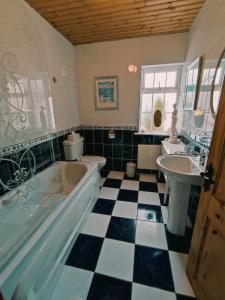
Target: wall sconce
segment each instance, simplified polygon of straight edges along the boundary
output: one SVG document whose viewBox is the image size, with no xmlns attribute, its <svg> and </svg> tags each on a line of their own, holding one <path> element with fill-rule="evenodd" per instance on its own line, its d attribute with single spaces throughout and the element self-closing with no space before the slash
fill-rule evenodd
<svg viewBox="0 0 225 300">
<path fill-rule="evenodd" d="M 133 64 L 129 64 L 131 65 L 128 65 L 128 72 L 132 73 L 136 73 L 137 71 L 137 66 Z"/>
</svg>

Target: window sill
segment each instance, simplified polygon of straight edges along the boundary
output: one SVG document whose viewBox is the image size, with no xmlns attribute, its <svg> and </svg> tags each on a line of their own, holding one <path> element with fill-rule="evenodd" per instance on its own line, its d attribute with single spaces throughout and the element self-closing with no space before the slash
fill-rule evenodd
<svg viewBox="0 0 225 300">
<path fill-rule="evenodd" d="M 155 135 L 159 136 L 157 135 L 164 136 L 169 136 L 169 133 L 168 132 L 156 131 L 151 131 L 147 132 L 136 132 L 133 134 L 138 135 Z"/>
</svg>

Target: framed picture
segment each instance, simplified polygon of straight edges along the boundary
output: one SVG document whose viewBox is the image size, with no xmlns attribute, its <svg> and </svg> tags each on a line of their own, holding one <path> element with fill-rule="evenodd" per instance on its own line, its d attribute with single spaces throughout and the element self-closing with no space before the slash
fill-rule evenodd
<svg viewBox="0 0 225 300">
<path fill-rule="evenodd" d="M 101 77 L 95 78 L 95 106 L 96 110 L 97 110 L 118 109 L 118 78 L 119 77 L 116 76 L 112 77 Z"/>
<path fill-rule="evenodd" d="M 184 110 L 196 110 L 199 91 L 200 81 L 200 74 L 202 59 L 203 58 L 199 57 L 197 59 L 188 66 L 186 73 L 185 91 L 184 102 Z"/>
</svg>

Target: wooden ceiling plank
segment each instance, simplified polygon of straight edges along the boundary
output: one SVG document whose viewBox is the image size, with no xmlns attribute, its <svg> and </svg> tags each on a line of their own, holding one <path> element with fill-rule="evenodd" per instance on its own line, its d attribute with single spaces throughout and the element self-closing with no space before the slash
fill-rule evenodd
<svg viewBox="0 0 225 300">
<path fill-rule="evenodd" d="M 107 23 L 107 27 L 110 26 L 116 25 L 118 27 L 124 25 L 131 25 L 138 22 L 141 24 L 145 24 L 145 22 L 160 20 L 167 19 L 172 19 L 170 20 L 176 19 L 180 19 L 191 16 L 195 18 L 196 14 L 198 10 L 196 8 L 195 10 L 191 10 L 187 12 L 182 11 L 178 13 L 168 13 L 160 15 L 160 17 L 150 16 L 144 14 L 141 16 L 138 15 L 128 20 L 124 20 L 122 19 L 118 21 L 114 20 L 111 20 L 111 21 Z M 101 23 L 97 22 L 95 23 L 87 23 L 81 26 L 78 24 L 59 27 L 57 28 L 60 30 L 67 33 L 77 29 L 77 28 L 81 28 L 85 30 L 89 30 L 93 28 L 99 27 L 99 26 L 104 28 L 106 27 L 105 23 L 101 22 Z"/>
<path fill-rule="evenodd" d="M 126 33 L 128 34 L 123 33 L 119 35 L 109 36 L 105 35 L 107 36 L 96 37 L 98 38 L 94 37 L 93 36 L 87 39 L 86 39 L 74 40 L 74 43 L 77 44 L 91 43 L 95 42 L 106 41 L 124 39 L 128 39 L 136 37 L 150 37 L 148 36 L 163 34 L 180 32 L 184 32 L 188 31 L 188 27 L 181 28 L 177 29 L 176 27 L 167 27 L 159 30 L 154 30 L 150 33 L 149 31 L 142 31 L 131 33 Z"/>
<path fill-rule="evenodd" d="M 87 40 L 92 39 L 96 39 L 94 40 L 100 39 L 106 37 L 110 38 L 111 37 L 117 37 L 122 35 L 125 38 L 129 36 L 131 37 L 135 35 L 133 34 L 138 34 L 145 33 L 149 35 L 150 36 L 152 32 L 161 32 L 165 30 L 170 30 L 170 31 L 174 30 L 178 28 L 180 29 L 184 29 L 188 30 L 189 26 L 189 24 L 185 24 L 182 26 L 177 27 L 177 25 L 166 26 L 162 26 L 159 28 L 155 28 L 151 27 L 147 28 L 144 30 L 137 29 L 132 32 L 130 31 L 124 31 L 116 33 L 112 33 L 108 34 L 101 33 L 97 35 L 81 35 L 73 39 L 76 40 L 78 40 L 76 41 L 87 39 Z"/>
<path fill-rule="evenodd" d="M 138 37 L 188 31 L 190 27 L 204 3 L 206 0 L 25 0 L 59 31 L 74 44 L 81 44 Z"/>
<path fill-rule="evenodd" d="M 187 23 L 192 24 L 193 20 L 194 20 L 194 16 L 190 17 L 189 17 L 182 19 L 184 20 L 172 20 L 168 19 L 153 21 L 147 22 L 144 24 L 138 23 L 128 24 L 123 26 L 117 27 L 103 27 L 95 28 L 91 30 L 88 31 L 94 35 L 95 33 L 102 32 L 107 33 L 105 32 L 111 33 L 109 32 L 114 32 L 118 31 L 119 32 L 125 29 L 129 29 L 130 31 L 136 28 L 143 28 L 143 31 L 146 27 L 151 26 L 158 26 L 164 24 L 168 25 L 173 24 L 182 25 L 183 23 Z M 75 30 L 70 33 L 64 33 L 67 35 L 71 38 L 79 34 L 87 32 L 87 30 L 85 30 L 81 28 L 77 28 L 77 30 Z"/>
<path fill-rule="evenodd" d="M 134 26 L 130 29 L 131 28 L 122 28 L 119 30 L 103 31 L 93 32 L 89 32 L 85 33 L 83 32 L 76 34 L 71 35 L 70 38 L 73 39 L 79 39 L 80 36 L 85 37 L 89 37 L 94 36 L 92 37 L 97 37 L 105 35 L 110 36 L 120 34 L 124 34 L 137 32 L 144 31 L 150 31 L 163 28 L 168 28 L 170 27 L 175 28 L 180 27 L 178 28 L 188 27 L 192 23 L 188 20 L 184 21 L 186 22 L 179 23 L 177 22 L 169 23 L 149 24 L 144 27 L 145 28 L 140 28 L 140 26 Z"/>
<path fill-rule="evenodd" d="M 110 7 L 103 9 L 89 9 L 84 16 L 86 17 L 91 16 L 96 14 L 99 15 L 120 13 L 120 12 L 134 9 L 139 9 L 141 8 L 151 10 L 158 10 L 166 8 L 172 10 L 178 7 L 193 4 L 202 4 L 202 0 L 183 0 L 178 2 L 177 0 L 174 2 L 170 1 L 172 2 L 161 3 L 163 4 L 154 5 L 154 3 L 150 5 L 146 5 L 146 2 L 144 1 L 126 4 L 122 4 Z M 76 16 L 81 13 L 82 14 L 84 10 L 84 8 L 88 8 L 84 5 L 83 7 L 75 9 L 66 10 L 57 12 L 53 11 L 49 13 L 44 15 L 49 21 L 57 15 L 62 17 L 65 16 L 69 17 L 70 16 Z"/>
<path fill-rule="evenodd" d="M 60 16 L 52 18 L 47 18 L 49 22 L 52 22 L 60 24 L 63 22 L 71 20 L 74 21 L 76 18 L 80 20 L 84 23 L 88 21 L 93 20 L 91 21 L 102 19 L 115 19 L 121 17 L 125 17 L 128 15 L 139 14 L 143 12 L 147 12 L 150 14 L 160 14 L 162 10 L 163 11 L 171 12 L 170 8 L 167 3 L 166 5 L 160 6 L 160 8 L 154 7 L 153 8 L 149 7 L 128 9 L 129 10 L 121 10 L 113 13 L 98 14 L 90 15 L 90 13 L 80 13 L 76 15 Z M 177 11 L 193 8 L 201 8 L 202 6 L 202 1 L 200 0 L 196 3 L 183 4 L 182 5 L 176 6 L 176 8 L 171 11 Z M 186 1 L 188 1 L 197 2 L 194 0 L 183 0 L 187 3 Z"/>
</svg>

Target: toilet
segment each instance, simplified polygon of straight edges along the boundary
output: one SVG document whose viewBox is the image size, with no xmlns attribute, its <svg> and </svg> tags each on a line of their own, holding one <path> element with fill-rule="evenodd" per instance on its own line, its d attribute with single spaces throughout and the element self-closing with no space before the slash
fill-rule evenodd
<svg viewBox="0 0 225 300">
<path fill-rule="evenodd" d="M 106 157 L 96 156 L 87 155 L 83 156 L 83 150 L 84 138 L 82 137 L 80 137 L 72 141 L 68 140 L 66 140 L 63 142 L 65 157 L 66 160 L 70 160 L 72 161 L 76 160 L 80 162 L 89 163 L 95 163 L 98 165 L 98 169 L 99 171 L 105 166 L 106 162 Z"/>
</svg>

